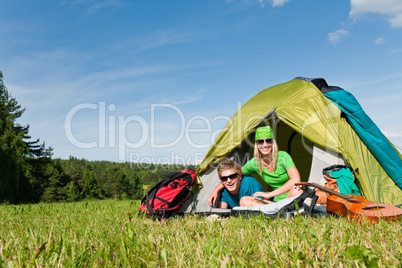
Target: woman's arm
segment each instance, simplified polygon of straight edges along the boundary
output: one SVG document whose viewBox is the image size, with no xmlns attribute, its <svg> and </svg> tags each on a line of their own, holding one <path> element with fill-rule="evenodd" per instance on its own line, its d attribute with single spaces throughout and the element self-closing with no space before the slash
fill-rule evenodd
<svg viewBox="0 0 402 268">
<path fill-rule="evenodd" d="M 271 192 L 257 192 L 253 194 L 253 197 L 258 198 L 256 197 L 261 196 L 265 199 L 270 199 L 274 197 L 285 193 L 290 191 L 294 186 L 295 183 L 299 183 L 300 181 L 300 175 L 296 167 L 292 167 L 287 170 L 287 172 L 289 179 L 286 183 L 277 189 Z"/>
<path fill-rule="evenodd" d="M 210 195 L 208 199 L 208 204 L 212 207 L 216 200 L 219 192 L 223 190 L 224 188 L 224 187 L 220 182 L 219 184 Z"/>
</svg>

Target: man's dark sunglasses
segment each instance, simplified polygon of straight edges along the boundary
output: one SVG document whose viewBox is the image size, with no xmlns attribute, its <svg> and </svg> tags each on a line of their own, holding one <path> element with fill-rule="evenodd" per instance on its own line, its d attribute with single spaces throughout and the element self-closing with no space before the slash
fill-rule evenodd
<svg viewBox="0 0 402 268">
<path fill-rule="evenodd" d="M 224 176 L 220 177 L 221 181 L 225 181 L 229 178 L 232 180 L 236 179 L 238 175 L 238 173 L 236 173 L 226 176 Z"/>
<path fill-rule="evenodd" d="M 257 145 L 263 145 L 264 143 L 264 141 L 268 144 L 272 143 L 272 139 L 259 139 L 261 140 L 257 140 Z"/>
</svg>

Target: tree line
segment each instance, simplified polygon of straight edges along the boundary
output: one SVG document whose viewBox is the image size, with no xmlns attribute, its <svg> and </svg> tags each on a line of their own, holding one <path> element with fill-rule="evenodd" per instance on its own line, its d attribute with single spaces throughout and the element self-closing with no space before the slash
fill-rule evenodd
<svg viewBox="0 0 402 268">
<path fill-rule="evenodd" d="M 141 199 L 144 194 L 144 185 L 151 187 L 164 178 L 168 173 L 177 171 L 186 168 L 180 165 L 160 165 L 137 163 L 119 163 L 107 161 L 89 161 L 84 159 L 80 159 L 70 156 L 69 160 L 57 159 L 53 160 L 53 165 L 50 172 L 52 175 L 47 182 L 46 186 L 41 197 L 41 201 L 51 202 L 58 201 L 77 201 L 86 198 L 120 198 L 124 197 L 134 199 Z M 192 166 L 189 168 L 196 168 Z"/>
<path fill-rule="evenodd" d="M 52 159 L 53 148 L 47 146 L 38 139 L 32 140 L 29 134 L 29 125 L 23 126 L 16 121 L 25 111 L 17 101 L 11 96 L 3 82 L 3 75 L 0 70 L 0 179 L 0 203 L 25 203 L 71 201 L 76 201 L 86 198 L 122 198 L 141 199 L 144 194 L 144 185 L 152 186 L 164 178 L 168 173 L 187 168 L 196 169 L 195 165 L 187 167 L 180 165 L 161 165 L 138 163 L 120 163 L 105 161 L 89 161 L 71 156 L 67 159 Z"/>
</svg>

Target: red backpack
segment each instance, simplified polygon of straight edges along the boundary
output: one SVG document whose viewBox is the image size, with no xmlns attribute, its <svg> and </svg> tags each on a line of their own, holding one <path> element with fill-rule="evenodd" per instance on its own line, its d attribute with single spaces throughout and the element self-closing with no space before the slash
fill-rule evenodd
<svg viewBox="0 0 402 268">
<path fill-rule="evenodd" d="M 188 169 L 177 172 L 172 172 L 167 175 L 166 178 L 153 187 L 142 200 L 141 203 L 140 212 L 144 212 L 148 215 L 160 220 L 164 219 L 168 219 L 174 216 L 179 208 L 181 207 L 186 200 L 188 200 L 192 193 L 192 186 L 196 177 L 195 171 Z"/>
</svg>

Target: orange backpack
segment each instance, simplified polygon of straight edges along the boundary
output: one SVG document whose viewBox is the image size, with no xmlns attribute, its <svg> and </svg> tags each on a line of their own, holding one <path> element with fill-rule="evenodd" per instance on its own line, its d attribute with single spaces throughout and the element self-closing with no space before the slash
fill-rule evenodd
<svg viewBox="0 0 402 268">
<path fill-rule="evenodd" d="M 354 178 L 354 173 L 352 168 L 348 166 L 342 165 L 334 165 L 323 169 L 323 176 L 326 181 L 324 185 L 327 188 L 337 192 L 340 192 L 339 187 L 335 178 L 331 176 L 330 172 L 336 170 L 343 168 L 348 168 L 351 172 Z M 317 188 L 316 191 L 316 196 L 318 196 L 318 198 L 316 202 L 318 205 L 326 205 L 327 203 L 327 198 L 330 194 Z"/>
<path fill-rule="evenodd" d="M 323 176 L 326 180 L 324 187 L 332 190 L 338 192 L 340 192 L 339 189 L 336 179 L 333 178 L 329 175 L 323 175 Z M 326 205 L 327 203 L 327 198 L 329 195 L 329 193 L 324 191 L 317 188 L 316 189 L 316 193 L 315 193 L 318 198 L 316 203 L 319 205 Z"/>
</svg>

